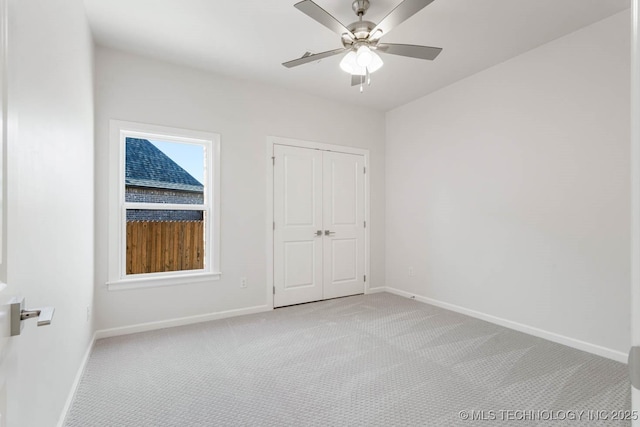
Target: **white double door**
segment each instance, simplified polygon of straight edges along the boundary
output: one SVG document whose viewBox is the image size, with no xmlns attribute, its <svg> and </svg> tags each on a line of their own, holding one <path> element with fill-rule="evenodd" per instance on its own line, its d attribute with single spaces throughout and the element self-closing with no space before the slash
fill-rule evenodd
<svg viewBox="0 0 640 427">
<path fill-rule="evenodd" d="M 364 179 L 365 173 L 364 156 L 275 144 L 274 152 L 274 306 L 277 307 L 363 293 L 365 279 L 365 232 Z"/>
</svg>

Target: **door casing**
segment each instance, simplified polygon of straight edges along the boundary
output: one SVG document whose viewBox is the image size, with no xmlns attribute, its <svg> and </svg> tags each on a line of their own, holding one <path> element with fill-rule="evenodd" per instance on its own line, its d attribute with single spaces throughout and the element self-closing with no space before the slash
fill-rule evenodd
<svg viewBox="0 0 640 427">
<path fill-rule="evenodd" d="M 273 231 L 274 217 L 274 164 L 273 159 L 274 145 L 280 145 L 359 155 L 363 156 L 366 170 L 364 178 L 364 205 L 365 211 L 364 215 L 367 226 L 364 231 L 365 263 L 364 270 L 367 279 L 364 284 L 364 293 L 368 294 L 371 287 L 370 274 L 370 167 L 369 150 L 360 148 L 280 137 L 268 136 L 266 143 L 266 155 L 265 159 L 267 174 L 266 184 L 267 202 L 267 212 L 265 224 L 266 236 L 266 253 L 267 263 L 266 292 L 267 306 L 273 308 L 274 304 L 273 290 L 274 286 L 274 235 Z"/>
</svg>

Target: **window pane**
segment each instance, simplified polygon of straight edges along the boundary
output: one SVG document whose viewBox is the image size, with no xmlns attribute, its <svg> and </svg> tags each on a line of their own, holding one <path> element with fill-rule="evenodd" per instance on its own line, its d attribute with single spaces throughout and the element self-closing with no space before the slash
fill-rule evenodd
<svg viewBox="0 0 640 427">
<path fill-rule="evenodd" d="M 126 145 L 125 166 L 125 202 L 132 202 L 186 204 L 204 204 L 204 176 L 205 150 L 203 145 L 150 140 L 130 137 L 125 140 Z"/>
<path fill-rule="evenodd" d="M 146 219 L 127 219 L 126 226 L 126 275 L 134 274 L 194 270 L 204 269 L 205 240 L 204 211 L 127 210 L 127 218 L 146 215 Z M 164 219 L 159 216 L 153 219 L 155 214 L 176 218 L 180 218 L 185 214 L 199 216 L 200 220 L 174 220 Z"/>
</svg>

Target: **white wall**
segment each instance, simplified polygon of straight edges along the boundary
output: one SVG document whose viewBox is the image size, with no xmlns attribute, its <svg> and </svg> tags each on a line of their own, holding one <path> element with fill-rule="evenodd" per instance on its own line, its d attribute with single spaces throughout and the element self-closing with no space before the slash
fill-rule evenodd
<svg viewBox="0 0 640 427">
<path fill-rule="evenodd" d="M 387 113 L 386 164 L 386 285 L 411 293 L 612 350 L 626 353 L 629 346 L 630 249 L 629 122 L 629 12 L 623 12 L 524 54 Z M 414 277 L 409 278 L 409 267 L 414 267 Z"/>
<path fill-rule="evenodd" d="M 92 43 L 81 0 L 19 0 L 9 2 L 9 77 L 8 106 L 9 124 L 7 168 L 8 225 L 7 280 L 9 293 L 19 293 L 26 297 L 27 307 L 54 305 L 56 312 L 51 326 L 36 328 L 36 321 L 26 321 L 22 335 L 12 339 L 18 355 L 17 384 L 7 384 L 9 426 L 51 426 L 56 424 L 92 335 L 91 321 L 87 321 L 86 308 L 92 306 L 93 294 L 94 201 L 93 196 L 93 118 Z"/>
<path fill-rule="evenodd" d="M 201 71 L 98 47 L 96 54 L 96 309 L 97 329 L 103 329 L 266 305 L 266 278 L 267 266 L 265 245 L 266 191 L 266 136 L 277 136 L 371 149 L 371 286 L 382 286 L 384 278 L 384 113 L 358 108 L 247 81 L 232 80 Z M 211 282 L 158 288 L 118 291 L 107 290 L 108 154 L 109 119 L 115 119 L 221 133 L 221 262 L 222 280 Z M 241 290 L 238 279 L 243 276 L 248 278 L 248 287 Z"/>
</svg>

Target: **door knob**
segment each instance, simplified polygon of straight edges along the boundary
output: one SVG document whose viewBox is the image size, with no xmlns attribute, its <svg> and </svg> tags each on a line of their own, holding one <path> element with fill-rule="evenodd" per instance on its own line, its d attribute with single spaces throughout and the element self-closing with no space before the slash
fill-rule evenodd
<svg viewBox="0 0 640 427">
<path fill-rule="evenodd" d="M 328 236 L 336 234 L 335 232 L 331 232 L 330 230 L 325 230 L 324 232 L 325 236 Z"/>
<path fill-rule="evenodd" d="M 22 321 L 32 318 L 38 318 L 37 326 L 45 326 L 51 324 L 55 309 L 52 307 L 48 307 L 29 309 L 24 309 L 24 304 L 25 300 L 24 297 L 17 297 L 10 303 L 11 309 L 11 336 L 20 335 L 22 328 Z"/>
<path fill-rule="evenodd" d="M 317 230 L 314 236 L 322 236 L 322 230 Z"/>
</svg>

